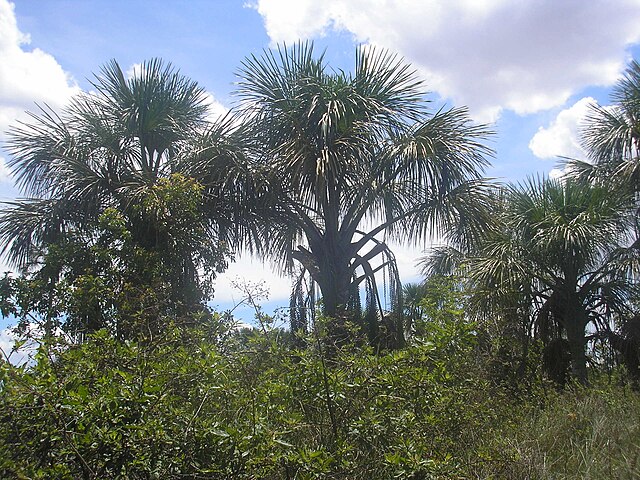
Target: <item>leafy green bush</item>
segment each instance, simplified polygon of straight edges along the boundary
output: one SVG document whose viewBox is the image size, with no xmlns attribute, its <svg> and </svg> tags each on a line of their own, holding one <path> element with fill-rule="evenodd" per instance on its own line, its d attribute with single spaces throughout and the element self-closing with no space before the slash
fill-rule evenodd
<svg viewBox="0 0 640 480">
<path fill-rule="evenodd" d="M 474 378 L 472 356 L 474 337 L 471 328 L 449 325 L 414 347 L 378 356 L 366 347 L 343 348 L 326 359 L 320 349 L 292 350 L 282 345 L 277 335 L 250 334 L 245 343 L 217 342 L 200 330 L 172 331 L 151 345 L 117 340 L 102 331 L 80 346 L 51 343 L 40 347 L 34 367 L 2 366 L 0 462 L 2 477 L 47 478 L 230 478 L 428 478 L 438 472 L 445 476 L 461 468 L 455 452 L 474 448 L 475 437 L 487 421 L 486 384 Z"/>
<path fill-rule="evenodd" d="M 333 479 L 565 478 L 637 478 L 639 421 L 640 401 L 634 393 L 621 396 L 618 388 L 600 391 L 530 396 L 527 403 L 509 397 L 509 391 L 485 379 L 481 358 L 478 354 L 475 327 L 453 318 L 440 318 L 425 326 L 425 335 L 406 348 L 378 355 L 367 346 L 346 346 L 326 354 L 321 339 L 308 338 L 306 350 L 292 350 L 290 335 L 280 331 L 234 333 L 220 316 L 211 316 L 208 329 L 170 329 L 151 343 L 123 342 L 101 330 L 81 346 L 50 342 L 41 347 L 32 367 L 1 364 L 0 418 L 0 477 L 42 479 L 170 479 L 174 478 L 243 479 Z"/>
</svg>

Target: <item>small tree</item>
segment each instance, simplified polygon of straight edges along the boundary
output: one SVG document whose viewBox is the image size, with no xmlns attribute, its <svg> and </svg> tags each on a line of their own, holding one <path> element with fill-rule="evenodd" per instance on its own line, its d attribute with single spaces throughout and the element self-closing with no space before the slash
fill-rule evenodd
<svg viewBox="0 0 640 480">
<path fill-rule="evenodd" d="M 137 260 L 130 262 L 119 259 L 120 264 L 140 273 L 136 287 L 148 288 L 160 281 L 167 287 L 162 293 L 167 296 L 164 313 L 195 313 L 203 309 L 202 302 L 211 295 L 211 278 L 226 267 L 225 227 L 229 224 L 221 201 L 216 202 L 189 173 L 182 174 L 199 140 L 208 131 L 206 96 L 202 88 L 160 60 L 143 63 L 128 79 L 116 61 L 112 61 L 103 68 L 93 84 L 94 92 L 78 95 L 59 115 L 45 108 L 29 122 L 12 128 L 8 145 L 11 156 L 9 163 L 17 184 L 28 197 L 7 203 L 0 213 L 0 243 L 10 262 L 24 272 L 27 281 L 45 275 L 52 286 L 66 282 L 76 286 L 80 278 L 106 274 L 99 258 L 90 258 L 103 241 L 105 212 L 114 212 L 127 233 L 126 242 L 131 254 L 139 253 Z M 83 325 L 91 332 L 93 323 L 86 320 Z M 104 298 L 95 297 L 92 301 L 100 303 Z M 208 216 L 203 213 L 206 203 Z M 95 326 L 104 326 L 101 320 Z"/>
</svg>

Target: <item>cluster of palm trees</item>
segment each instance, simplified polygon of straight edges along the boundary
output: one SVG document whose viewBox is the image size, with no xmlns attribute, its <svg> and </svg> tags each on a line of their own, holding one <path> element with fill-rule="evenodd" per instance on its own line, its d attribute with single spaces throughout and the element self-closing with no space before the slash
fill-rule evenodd
<svg viewBox="0 0 640 480">
<path fill-rule="evenodd" d="M 585 344 L 590 324 L 600 329 L 631 315 L 635 298 L 638 125 L 640 102 L 640 67 L 634 62 L 614 93 L 615 107 L 595 108 L 585 133 L 585 146 L 593 157 L 590 163 L 567 161 L 568 175 L 559 180 L 532 179 L 520 185 L 500 187 L 482 177 L 492 151 L 485 145 L 492 132 L 485 125 L 473 125 L 465 109 L 430 109 L 423 86 L 412 67 L 391 53 L 370 47 L 358 49 L 353 72 L 334 71 L 308 42 L 246 58 L 238 72 L 237 107 L 215 123 L 207 120 L 206 92 L 160 59 L 147 62 L 129 78 L 114 60 L 97 74 L 93 92 L 80 95 L 59 115 L 45 108 L 10 133 L 10 168 L 26 197 L 5 205 L 0 215 L 0 239 L 9 260 L 27 274 L 41 267 L 48 250 L 67 235 L 81 232 L 91 237 L 105 211 L 115 209 L 122 216 L 136 248 L 156 252 L 172 275 L 176 300 L 196 312 L 210 294 L 203 279 L 222 269 L 229 252 L 247 251 L 271 260 L 280 270 L 295 275 L 291 313 L 291 329 L 304 331 L 319 299 L 335 341 L 348 334 L 347 323 L 359 324 L 373 342 L 401 345 L 411 330 L 403 319 L 402 291 L 388 238 L 407 244 L 424 244 L 433 234 L 445 239 L 449 247 L 439 249 L 428 259 L 429 272 L 459 272 L 468 282 L 477 313 L 517 316 L 531 322 L 528 329 L 549 340 L 565 337 L 570 346 L 573 374 L 586 382 Z M 188 222 L 176 220 L 183 190 L 174 187 L 187 179 L 193 181 L 196 216 Z M 169 203 L 145 209 L 159 185 L 170 185 Z"/>
<path fill-rule="evenodd" d="M 457 272 L 466 283 L 472 309 L 478 316 L 500 316 L 512 323 L 523 322 L 524 336 L 540 338 L 550 351 L 554 349 L 568 358 L 572 376 L 582 383 L 587 383 L 587 363 L 586 348 L 589 339 L 607 339 L 619 351 L 633 378 L 639 379 L 640 337 L 630 325 L 637 321 L 638 270 L 640 266 L 638 220 L 638 155 L 640 100 L 640 65 L 634 61 L 613 91 L 613 105 L 606 107 L 594 106 L 583 128 L 584 147 L 590 156 L 589 161 L 565 160 L 565 176 L 560 179 L 534 178 L 498 189 L 494 198 L 492 224 L 472 245 L 438 247 L 422 262 L 427 274 Z"/>
<path fill-rule="evenodd" d="M 121 211 L 137 245 L 181 260 L 172 264 L 183 284 L 197 285 L 203 270 L 197 260 L 202 249 L 226 248 L 249 251 L 270 259 L 283 271 L 292 272 L 296 263 L 300 267 L 292 311 L 292 327 L 305 330 L 317 286 L 326 316 L 336 319 L 333 335 L 338 336 L 345 321 L 364 322 L 372 341 L 378 337 L 385 311 L 377 279 L 386 272 L 391 309 L 397 312 L 390 328 L 401 338 L 401 290 L 393 255 L 381 237 L 416 243 L 433 233 L 454 232 L 462 218 L 467 218 L 464 234 L 482 228 L 485 190 L 481 174 L 490 150 L 482 143 L 490 132 L 483 126 L 473 125 L 464 109 L 429 111 L 423 86 L 410 66 L 390 53 L 366 47 L 357 51 L 354 73 L 332 71 L 308 43 L 247 58 L 238 72 L 238 108 L 214 124 L 206 121 L 205 91 L 158 59 L 146 63 L 129 79 L 115 61 L 106 65 L 96 77 L 94 92 L 81 95 L 59 115 L 45 109 L 14 130 L 8 146 L 12 156 L 10 166 L 18 184 L 28 197 L 6 205 L 0 217 L 0 238 L 12 263 L 25 270 L 39 264 L 50 245 L 72 231 L 91 231 L 107 207 Z M 201 246 L 188 241 L 182 251 L 176 251 L 173 231 L 141 207 L 156 184 L 177 174 L 196 180 L 202 187 L 200 226 L 215 241 Z M 366 304 L 361 308 L 360 287 L 366 290 Z"/>
</svg>

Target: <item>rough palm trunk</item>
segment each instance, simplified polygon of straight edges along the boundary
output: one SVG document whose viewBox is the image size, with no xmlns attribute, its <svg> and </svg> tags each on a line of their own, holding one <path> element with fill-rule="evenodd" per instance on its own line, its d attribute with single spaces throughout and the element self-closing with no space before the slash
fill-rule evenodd
<svg viewBox="0 0 640 480">
<path fill-rule="evenodd" d="M 320 274 L 316 280 L 320 289 L 322 296 L 323 312 L 326 317 L 330 319 L 328 326 L 328 333 L 331 340 L 337 343 L 342 343 L 348 340 L 353 335 L 349 331 L 347 323 L 351 320 L 355 320 L 354 316 L 360 312 L 351 312 L 348 307 L 350 298 L 352 276 L 348 260 L 337 258 L 322 258 L 321 265 Z"/>
<path fill-rule="evenodd" d="M 582 385 L 588 385 L 586 349 L 586 340 L 585 331 L 586 323 L 584 319 L 584 313 L 577 313 L 566 319 L 565 326 L 571 357 L 571 369 L 573 377 Z"/>
</svg>

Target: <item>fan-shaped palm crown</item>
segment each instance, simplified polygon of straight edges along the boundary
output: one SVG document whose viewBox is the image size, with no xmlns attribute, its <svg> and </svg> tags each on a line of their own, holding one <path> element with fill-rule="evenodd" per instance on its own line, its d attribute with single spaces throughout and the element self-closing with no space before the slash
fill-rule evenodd
<svg viewBox="0 0 640 480">
<path fill-rule="evenodd" d="M 249 128 L 252 170 L 261 174 L 266 192 L 261 202 L 272 210 L 265 252 L 278 259 L 285 270 L 298 260 L 320 288 L 325 312 L 332 316 L 344 313 L 359 284 L 366 283 L 373 301 L 376 291 L 375 270 L 393 264 L 391 251 L 375 237 L 383 233 L 404 243 L 420 242 L 435 228 L 440 231 L 457 225 L 462 216 L 474 217 L 480 225 L 484 190 L 480 176 L 490 150 L 482 143 L 489 133 L 485 126 L 473 126 L 464 108 L 429 112 L 422 85 L 412 68 L 401 59 L 385 51 L 363 46 L 357 52 L 353 73 L 329 70 L 322 54 L 316 57 L 310 44 L 301 44 L 291 48 L 282 48 L 246 59 L 239 73 L 238 93 Z"/>
<path fill-rule="evenodd" d="M 573 374 L 582 382 L 586 382 L 585 329 L 590 323 L 596 328 L 607 328 L 612 315 L 625 313 L 636 287 L 628 273 L 637 266 L 637 255 L 627 248 L 631 241 L 633 204 L 631 195 L 621 191 L 613 192 L 603 187 L 571 179 L 560 180 L 533 178 L 521 184 L 507 187 L 496 205 L 495 224 L 482 241 L 465 254 L 458 253 L 457 262 L 473 287 L 476 309 L 494 314 L 507 311 L 529 312 L 542 337 L 565 335 L 570 345 Z M 429 264 L 433 267 L 452 265 L 441 259 L 446 251 L 442 250 Z"/>
<path fill-rule="evenodd" d="M 12 156 L 9 164 L 18 185 L 28 197 L 8 204 L 0 216 L 0 240 L 14 264 L 24 268 L 41 258 L 48 246 L 70 232 L 83 232 L 89 236 L 102 214 L 110 207 L 122 214 L 135 244 L 144 249 L 156 251 L 174 278 L 173 287 L 194 293 L 192 300 L 198 302 L 198 268 L 206 263 L 222 268 L 213 222 L 205 222 L 201 214 L 202 189 L 198 182 L 180 174 L 197 141 L 208 127 L 206 91 L 167 64 L 157 59 L 141 64 L 129 75 L 124 73 L 116 61 L 112 61 L 103 67 L 93 84 L 93 91 L 77 96 L 59 115 L 46 108 L 31 116 L 31 121 L 14 128 L 10 133 L 8 148 Z"/>
</svg>

